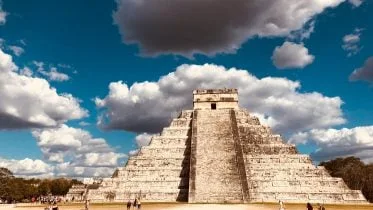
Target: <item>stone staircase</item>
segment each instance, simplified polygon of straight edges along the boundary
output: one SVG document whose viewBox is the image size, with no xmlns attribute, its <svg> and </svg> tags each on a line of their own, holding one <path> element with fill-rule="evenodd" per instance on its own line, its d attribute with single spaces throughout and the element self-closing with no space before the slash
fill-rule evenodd
<svg viewBox="0 0 373 210">
<path fill-rule="evenodd" d="M 220 110 L 195 110 L 193 122 L 192 147 L 192 158 L 196 160 L 191 166 L 194 175 L 190 177 L 192 183 L 189 192 L 189 202 L 193 203 L 197 203 L 201 202 L 206 203 L 243 202 L 242 186 L 241 186 L 239 173 L 237 167 L 237 159 L 234 144 L 233 131 L 231 117 L 231 113 L 229 109 L 222 109 Z"/>
<path fill-rule="evenodd" d="M 350 190 L 341 178 L 331 177 L 324 167 L 314 166 L 309 156 L 298 154 L 295 145 L 285 144 L 279 135 L 274 135 L 268 127 L 261 125 L 255 117 L 251 116 L 244 110 L 238 110 L 236 112 L 239 137 L 242 143 L 243 151 L 245 157 L 247 178 L 249 187 L 250 202 L 278 202 L 278 200 L 297 203 L 301 202 L 322 203 L 368 203 L 360 191 Z"/>
<path fill-rule="evenodd" d="M 122 202 L 139 197 L 143 200 L 161 202 L 187 201 L 188 197 L 189 183 L 190 147 L 191 129 L 192 111 L 183 111 L 179 117 L 171 122 L 169 127 L 163 129 L 160 135 L 153 136 L 149 145 L 142 147 L 137 155 L 129 158 L 125 166 L 118 169 L 116 177 L 104 179 L 99 189 L 89 191 L 89 198 L 94 202 L 105 202 L 118 201 Z"/>
</svg>

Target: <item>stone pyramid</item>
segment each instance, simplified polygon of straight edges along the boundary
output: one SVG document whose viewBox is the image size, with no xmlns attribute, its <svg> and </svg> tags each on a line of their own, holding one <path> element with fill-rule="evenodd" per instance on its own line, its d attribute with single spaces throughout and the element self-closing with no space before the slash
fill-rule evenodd
<svg viewBox="0 0 373 210">
<path fill-rule="evenodd" d="M 260 124 L 259 120 L 238 106 L 238 94 L 236 89 L 215 89 L 211 90 L 194 90 L 193 95 L 194 110 L 183 110 L 178 118 L 173 119 L 169 127 L 164 128 L 160 135 L 153 136 L 149 145 L 141 148 L 137 156 L 130 157 L 126 165 L 115 172 L 112 178 L 105 178 L 98 189 L 89 191 L 88 196 L 93 202 L 120 201 L 124 202 L 131 198 L 140 197 L 142 201 L 169 202 L 182 201 L 192 203 L 236 203 L 259 202 L 278 202 L 278 200 L 297 203 L 307 202 L 334 203 L 366 203 L 366 200 L 360 191 L 349 189 L 341 178 L 332 178 L 323 167 L 313 165 L 309 156 L 298 153 L 294 145 L 284 143 L 280 135 L 273 134 L 269 127 Z"/>
</svg>

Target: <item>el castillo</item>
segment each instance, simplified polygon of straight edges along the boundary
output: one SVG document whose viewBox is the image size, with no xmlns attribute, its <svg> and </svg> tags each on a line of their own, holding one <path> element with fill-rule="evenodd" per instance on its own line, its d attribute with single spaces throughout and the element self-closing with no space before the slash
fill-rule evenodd
<svg viewBox="0 0 373 210">
<path fill-rule="evenodd" d="M 170 123 L 169 127 L 164 128 L 161 134 L 153 136 L 149 145 L 141 148 L 137 155 L 130 157 L 125 166 L 118 168 L 112 178 L 104 178 L 98 189 L 89 190 L 87 197 L 93 202 L 108 202 L 107 195 L 112 194 L 111 202 L 124 202 L 129 199 L 138 198 L 145 202 L 177 202 L 200 203 L 264 203 L 281 201 L 288 203 L 360 204 L 368 203 L 360 190 L 350 190 L 341 178 L 331 177 L 323 166 L 314 166 L 308 155 L 299 154 L 295 146 L 284 142 L 281 136 L 273 133 L 269 127 L 263 125 L 248 111 L 239 107 L 238 89 L 197 89 L 190 95 L 193 102 L 193 110 L 182 110 L 180 115 Z"/>
</svg>

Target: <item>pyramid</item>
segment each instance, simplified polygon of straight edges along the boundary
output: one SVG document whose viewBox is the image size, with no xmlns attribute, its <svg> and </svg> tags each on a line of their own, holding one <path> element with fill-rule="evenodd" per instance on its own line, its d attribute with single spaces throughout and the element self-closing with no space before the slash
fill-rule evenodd
<svg viewBox="0 0 373 210">
<path fill-rule="evenodd" d="M 324 167 L 313 165 L 312 161 L 308 155 L 299 154 L 295 145 L 285 143 L 280 135 L 273 134 L 270 128 L 261 124 L 257 118 L 238 106 L 238 89 L 209 89 L 207 90 L 194 90 L 193 95 L 193 110 L 183 110 L 178 118 L 172 120 L 169 127 L 164 128 L 161 134 L 153 136 L 149 145 L 142 147 L 137 155 L 130 157 L 125 166 L 117 169 L 112 178 L 105 178 L 99 188 L 88 192 L 89 199 L 93 202 L 119 201 L 124 202 L 139 196 L 142 201 L 157 202 L 221 203 L 277 202 L 281 200 L 289 203 L 317 202 L 324 203 L 368 203 L 360 191 L 349 189 L 341 178 L 331 177 Z"/>
</svg>

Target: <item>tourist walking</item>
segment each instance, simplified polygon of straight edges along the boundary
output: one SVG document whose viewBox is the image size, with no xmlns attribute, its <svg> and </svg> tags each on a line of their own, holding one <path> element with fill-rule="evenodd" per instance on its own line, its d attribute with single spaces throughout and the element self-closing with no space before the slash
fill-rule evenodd
<svg viewBox="0 0 373 210">
<path fill-rule="evenodd" d="M 130 210 L 132 205 L 132 204 L 131 200 L 128 200 L 127 205 L 127 210 Z"/>
<path fill-rule="evenodd" d="M 285 210 L 285 208 L 283 202 L 284 201 L 279 200 L 279 210 Z"/>
<path fill-rule="evenodd" d="M 306 208 L 307 206 L 307 210 L 313 210 L 313 208 L 311 204 L 309 203 L 307 203 Z"/>
<path fill-rule="evenodd" d="M 133 206 L 134 206 L 134 210 L 138 209 L 137 208 L 137 201 L 138 203 L 137 198 L 135 198 Z"/>
<path fill-rule="evenodd" d="M 137 209 L 140 210 L 141 210 L 141 205 L 140 198 L 137 203 Z"/>
<path fill-rule="evenodd" d="M 85 210 L 89 210 L 89 200 L 87 198 L 85 201 Z"/>
<path fill-rule="evenodd" d="M 137 202 L 137 209 L 140 210 L 141 209 L 141 205 L 140 198 Z"/>
<path fill-rule="evenodd" d="M 59 209 L 56 201 L 54 201 L 52 206 L 52 210 L 58 210 Z"/>
<path fill-rule="evenodd" d="M 325 207 L 323 206 L 324 205 L 319 203 L 318 206 L 318 210 L 325 210 Z"/>
</svg>

